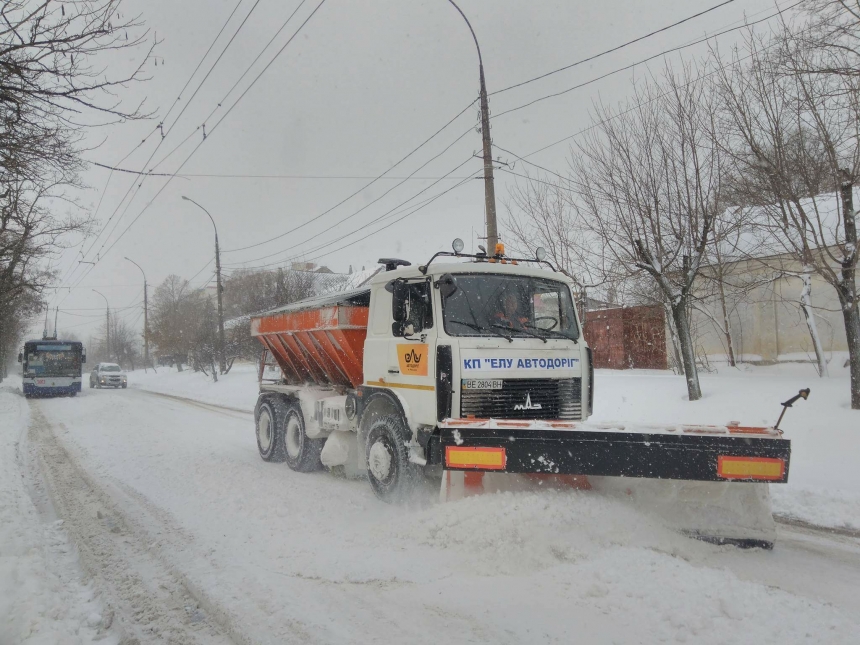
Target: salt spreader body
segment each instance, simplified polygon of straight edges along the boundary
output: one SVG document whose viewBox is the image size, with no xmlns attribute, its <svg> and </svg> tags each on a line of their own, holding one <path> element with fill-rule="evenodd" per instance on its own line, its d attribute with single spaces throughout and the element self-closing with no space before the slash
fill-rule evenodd
<svg viewBox="0 0 860 645">
<path fill-rule="evenodd" d="M 648 426 L 588 423 L 595 395 L 592 354 L 581 333 L 570 280 L 543 261 L 507 258 L 501 249 L 495 256 L 437 253 L 426 266 L 414 267 L 401 260 L 380 260 L 386 267 L 363 288 L 300 301 L 252 318 L 251 330 L 264 347 L 255 417 L 259 452 L 265 461 L 284 461 L 297 472 L 324 468 L 367 478 L 377 496 L 389 502 L 411 491 L 422 478 L 440 479 L 443 498 L 457 497 L 517 476 L 539 485 L 564 483 L 578 487 L 628 491 L 633 480 L 676 481 L 676 486 L 649 488 L 677 514 L 679 506 L 715 502 L 721 509 L 716 522 L 681 519 L 681 528 L 706 538 L 768 546 L 774 535 L 766 483 L 786 483 L 790 465 L 790 441 L 774 428 L 686 425 Z"/>
</svg>

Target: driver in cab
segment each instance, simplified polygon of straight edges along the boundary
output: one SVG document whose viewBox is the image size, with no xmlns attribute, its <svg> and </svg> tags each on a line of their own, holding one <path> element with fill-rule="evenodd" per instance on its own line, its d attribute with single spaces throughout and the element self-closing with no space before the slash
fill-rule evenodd
<svg viewBox="0 0 860 645">
<path fill-rule="evenodd" d="M 528 326 L 529 316 L 521 310 L 520 304 L 520 299 L 516 293 L 512 291 L 507 291 L 502 298 L 502 308 L 495 315 L 497 325 L 507 327 L 513 329 L 522 329 Z"/>
</svg>

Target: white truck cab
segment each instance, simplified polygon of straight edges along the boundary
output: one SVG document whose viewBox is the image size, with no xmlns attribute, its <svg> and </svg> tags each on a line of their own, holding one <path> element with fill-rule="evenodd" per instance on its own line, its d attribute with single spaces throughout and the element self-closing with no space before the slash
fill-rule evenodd
<svg viewBox="0 0 860 645">
<path fill-rule="evenodd" d="M 371 283 L 370 312 L 364 358 L 364 386 L 392 391 L 401 403 L 407 423 L 412 430 L 431 428 L 446 418 L 584 420 L 590 412 L 587 393 L 590 389 L 588 348 L 582 337 L 570 281 L 559 273 L 520 264 L 493 262 L 449 262 L 420 267 L 408 266 L 378 274 Z"/>
</svg>

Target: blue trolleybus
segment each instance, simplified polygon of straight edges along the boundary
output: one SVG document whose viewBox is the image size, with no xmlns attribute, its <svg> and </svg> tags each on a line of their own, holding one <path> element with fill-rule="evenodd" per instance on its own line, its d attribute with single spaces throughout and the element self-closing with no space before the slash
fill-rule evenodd
<svg viewBox="0 0 860 645">
<path fill-rule="evenodd" d="M 26 397 L 36 396 L 75 395 L 82 390 L 82 366 L 86 361 L 86 351 L 81 342 L 49 339 L 27 341 L 22 352 L 18 358 L 22 365 L 23 392 Z"/>
</svg>

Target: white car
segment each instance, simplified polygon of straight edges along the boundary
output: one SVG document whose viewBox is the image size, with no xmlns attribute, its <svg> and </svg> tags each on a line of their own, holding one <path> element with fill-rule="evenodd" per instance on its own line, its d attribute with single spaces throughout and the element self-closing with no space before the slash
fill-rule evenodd
<svg viewBox="0 0 860 645">
<path fill-rule="evenodd" d="M 90 388 L 113 387 L 118 387 L 127 388 L 127 375 L 118 364 L 112 363 L 100 363 L 95 366 L 90 375 Z"/>
</svg>

